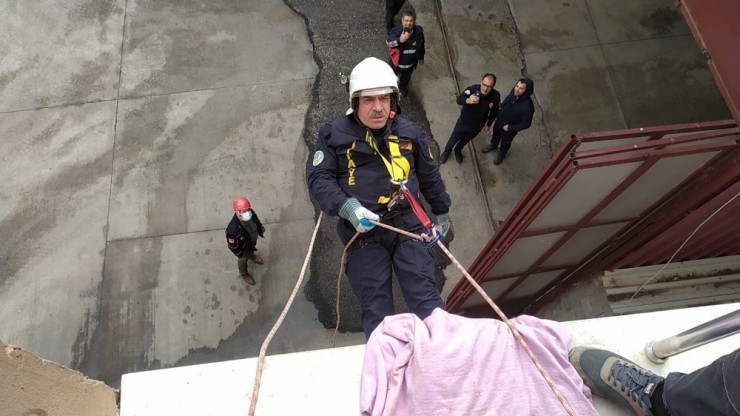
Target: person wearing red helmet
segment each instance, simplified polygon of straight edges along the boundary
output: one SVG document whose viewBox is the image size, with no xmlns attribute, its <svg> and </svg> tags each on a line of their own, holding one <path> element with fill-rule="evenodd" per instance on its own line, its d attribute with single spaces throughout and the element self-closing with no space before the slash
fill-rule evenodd
<svg viewBox="0 0 740 416">
<path fill-rule="evenodd" d="M 249 273 L 247 261 L 250 260 L 257 264 L 264 264 L 263 260 L 257 252 L 256 244 L 258 237 L 264 238 L 265 229 L 248 199 L 242 196 L 234 198 L 232 207 L 235 213 L 225 231 L 228 247 L 238 258 L 238 268 L 241 276 L 247 284 L 252 285 L 257 284 L 253 276 Z"/>
</svg>

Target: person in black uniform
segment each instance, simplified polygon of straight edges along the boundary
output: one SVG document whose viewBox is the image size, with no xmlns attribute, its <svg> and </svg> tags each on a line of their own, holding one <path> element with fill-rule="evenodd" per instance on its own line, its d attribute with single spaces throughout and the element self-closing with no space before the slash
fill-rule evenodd
<svg viewBox="0 0 740 416">
<path fill-rule="evenodd" d="M 431 152 L 426 136 L 419 126 L 407 120 L 395 117 L 393 109 L 398 99 L 397 79 L 390 66 L 376 58 L 366 58 L 354 68 L 350 76 L 350 103 L 353 110 L 349 115 L 335 119 L 320 128 L 307 182 L 311 196 L 326 214 L 341 216 L 336 229 L 344 245 L 358 232 L 362 233 L 351 246 L 346 261 L 346 273 L 353 292 L 359 298 L 365 335 L 369 337 L 384 317 L 395 313 L 391 284 L 392 269 L 396 275 L 409 310 L 424 319 L 436 308 L 443 308 L 444 304 L 435 285 L 433 251 L 428 246 L 373 224 L 368 220 L 382 221 L 416 234 L 426 232 L 443 238 L 449 229 L 448 213 L 451 201 Z M 396 199 L 400 183 L 405 183 L 405 187 L 415 196 L 422 194 L 432 209 L 434 227 L 426 230 L 406 199 Z"/>
<path fill-rule="evenodd" d="M 398 87 L 402 96 L 408 95 L 408 86 L 410 82 L 411 76 L 418 64 L 423 64 L 425 55 L 425 42 L 423 30 L 421 26 L 415 24 L 415 15 L 411 10 L 403 12 L 401 25 L 391 29 L 388 35 L 387 44 L 389 50 L 390 60 L 390 64 L 398 78 Z"/>
<path fill-rule="evenodd" d="M 480 131 L 488 132 L 498 113 L 500 100 L 500 94 L 494 87 L 496 83 L 496 75 L 487 72 L 482 78 L 481 83 L 469 86 L 457 97 L 457 103 L 462 106 L 461 111 L 451 135 L 440 158 L 441 162 L 445 163 L 453 149 L 458 163 L 462 163 L 463 159 L 462 150 Z"/>
<path fill-rule="evenodd" d="M 257 214 L 252 208 L 251 204 L 247 198 L 243 197 L 236 197 L 233 202 L 233 210 L 236 212 L 225 230 L 228 247 L 238 257 L 238 268 L 241 276 L 247 284 L 252 285 L 256 284 L 253 276 L 249 273 L 247 261 L 250 260 L 257 264 L 263 264 L 263 259 L 257 252 L 256 245 L 258 237 L 264 238 L 265 229 L 260 220 Z"/>
<path fill-rule="evenodd" d="M 494 165 L 498 165 L 503 162 L 511 146 L 513 140 L 517 133 L 530 127 L 535 109 L 531 96 L 534 91 L 533 80 L 526 78 L 521 78 L 517 82 L 512 90 L 504 100 L 501 105 L 496 121 L 493 127 L 493 131 L 490 143 L 486 144 L 482 150 L 485 153 L 498 149 L 501 143 L 501 147 L 494 161 Z"/>
</svg>

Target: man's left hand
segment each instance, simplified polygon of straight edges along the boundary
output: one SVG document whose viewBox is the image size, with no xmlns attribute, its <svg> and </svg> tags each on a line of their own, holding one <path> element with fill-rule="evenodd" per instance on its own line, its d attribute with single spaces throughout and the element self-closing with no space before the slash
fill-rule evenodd
<svg viewBox="0 0 740 416">
<path fill-rule="evenodd" d="M 503 126 L 503 130 L 508 132 L 509 130 L 509 126 L 510 125 L 506 124 Z"/>
<path fill-rule="evenodd" d="M 439 235 L 441 240 L 443 240 L 448 232 L 449 232 L 450 226 L 449 218 L 448 214 L 438 214 L 434 219 L 434 228 Z"/>
</svg>

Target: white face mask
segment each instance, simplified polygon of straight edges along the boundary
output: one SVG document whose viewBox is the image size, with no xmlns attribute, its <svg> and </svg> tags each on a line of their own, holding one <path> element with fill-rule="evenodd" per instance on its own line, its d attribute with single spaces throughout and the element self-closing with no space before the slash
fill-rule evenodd
<svg viewBox="0 0 740 416">
<path fill-rule="evenodd" d="M 249 210 L 247 211 L 239 214 L 242 220 L 247 221 L 248 221 L 251 219 L 253 214 L 251 210 Z"/>
</svg>

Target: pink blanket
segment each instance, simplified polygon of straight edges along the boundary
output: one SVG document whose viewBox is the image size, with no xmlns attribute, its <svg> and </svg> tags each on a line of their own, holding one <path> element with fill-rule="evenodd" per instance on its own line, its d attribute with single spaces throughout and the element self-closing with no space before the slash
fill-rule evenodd
<svg viewBox="0 0 740 416">
<path fill-rule="evenodd" d="M 401 314 L 387 317 L 373 333 L 367 343 L 362 376 L 360 401 L 362 414 L 374 415 L 440 415 L 444 416 L 469 415 L 566 415 L 567 413 L 530 359 L 503 322 L 491 319 L 472 319 L 450 314 L 437 308 L 430 317 L 422 321 L 413 314 Z M 536 356 L 550 375 L 577 415 L 598 415 L 591 401 L 591 394 L 567 359 L 571 336 L 567 328 L 559 323 L 528 316 L 522 316 L 512 320 Z"/>
</svg>

